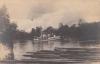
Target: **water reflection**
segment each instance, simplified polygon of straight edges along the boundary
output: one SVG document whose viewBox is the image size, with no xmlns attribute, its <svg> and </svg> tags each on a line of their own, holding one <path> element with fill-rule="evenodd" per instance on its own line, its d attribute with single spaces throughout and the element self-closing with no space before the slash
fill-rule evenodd
<svg viewBox="0 0 100 64">
<path fill-rule="evenodd" d="M 72 61 L 72 60 L 75 60 L 76 61 L 77 60 L 77 61 L 85 61 L 83 63 L 85 62 L 85 64 L 94 64 L 97 63 L 98 64 L 99 62 L 95 62 L 100 60 L 100 53 L 99 52 L 100 52 L 100 50 L 98 50 L 100 48 L 100 43 L 98 42 L 98 43 L 91 43 L 90 45 L 89 43 L 84 43 L 84 44 L 83 43 L 79 43 L 79 42 L 62 42 L 62 41 L 42 41 L 41 43 L 40 41 L 35 41 L 34 42 L 30 40 L 27 40 L 27 41 L 15 41 L 13 42 L 13 52 L 14 52 L 14 59 L 16 59 L 16 60 L 22 60 L 22 59 L 31 59 L 31 57 L 25 57 L 25 56 L 22 56 L 26 54 L 26 52 L 37 52 L 37 51 L 41 51 L 41 50 L 51 50 L 51 51 L 54 51 L 55 50 L 55 48 L 72 48 L 72 49 L 70 49 L 63 53 L 59 53 L 58 57 L 59 55 L 64 58 L 64 61 L 67 58 L 67 59 L 70 59 Z M 7 50 L 6 52 L 4 52 L 4 53 L 9 53 L 7 51 L 9 51 L 10 49 L 8 50 L 8 48 L 7 48 L 8 46 L 2 45 L 0 44 L 0 50 L 3 49 L 3 51 L 5 50 Z M 85 48 L 90 48 L 90 50 L 86 49 Z M 77 48 L 80 48 L 80 50 L 77 49 Z M 81 48 L 84 48 L 84 50 L 82 49 Z M 3 54 L 0 54 L 0 56 Z M 93 50 L 92 48 L 94 48 Z M 96 50 L 95 48 L 97 48 Z M 3 55 L 6 56 L 6 55 Z M 1 51 L 3 53 L 3 52 Z M 97 60 L 96 60 L 97 59 Z M 82 63 L 81 64 L 82 64 Z"/>
<path fill-rule="evenodd" d="M 70 43 L 68 42 L 54 41 L 45 41 L 41 42 L 37 41 L 34 42 L 29 40 L 25 42 L 15 41 L 14 46 L 14 51 L 15 59 L 20 60 L 20 59 L 24 59 L 26 57 L 22 56 L 27 52 L 34 52 L 42 50 L 53 50 L 58 47 L 61 48 L 83 48 L 88 47 L 86 48 L 91 47 L 95 47 L 94 48 L 98 46 L 97 45 L 98 45 L 99 48 L 100 43 L 99 46 L 98 44 L 96 45 L 94 46 L 94 43 L 93 45 L 89 45 L 85 46 L 80 44 L 81 43 L 75 42 L 77 43 L 73 42 Z"/>
</svg>

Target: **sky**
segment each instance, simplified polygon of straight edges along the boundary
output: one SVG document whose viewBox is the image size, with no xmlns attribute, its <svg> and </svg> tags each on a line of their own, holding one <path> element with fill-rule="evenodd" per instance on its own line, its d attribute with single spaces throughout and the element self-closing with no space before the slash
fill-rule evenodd
<svg viewBox="0 0 100 64">
<path fill-rule="evenodd" d="M 41 26 L 44 28 L 48 27 L 49 26 L 58 27 L 59 23 L 61 23 L 62 21 L 62 23 L 70 25 L 78 22 L 80 18 L 86 20 L 84 21 L 90 22 L 99 21 L 100 19 L 100 0 L 0 0 L 0 6 L 1 8 L 4 4 L 7 8 L 10 16 L 11 22 L 12 22 L 16 23 L 18 25 L 18 29 L 28 31 L 30 31 L 32 27 Z"/>
</svg>

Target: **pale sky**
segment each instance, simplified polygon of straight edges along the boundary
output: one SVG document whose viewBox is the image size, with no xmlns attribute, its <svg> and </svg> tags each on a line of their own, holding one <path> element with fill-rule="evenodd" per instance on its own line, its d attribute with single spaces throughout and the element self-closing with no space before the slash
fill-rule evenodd
<svg viewBox="0 0 100 64">
<path fill-rule="evenodd" d="M 49 26 L 57 27 L 60 22 L 63 22 L 65 24 L 71 24 L 76 23 L 79 19 L 80 18 L 81 18 L 89 22 L 98 21 L 100 20 L 100 0 L 0 0 L 0 6 L 5 5 L 8 9 L 9 14 L 12 21 L 13 22 L 17 23 L 19 29 L 23 30 L 30 31 L 31 28 L 34 27 L 39 26 L 43 26 L 44 29 L 46 27 Z"/>
</svg>

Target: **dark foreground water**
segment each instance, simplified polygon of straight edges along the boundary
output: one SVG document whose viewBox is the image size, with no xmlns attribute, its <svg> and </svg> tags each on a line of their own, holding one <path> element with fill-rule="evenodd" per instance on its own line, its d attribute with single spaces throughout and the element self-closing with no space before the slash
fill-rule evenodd
<svg viewBox="0 0 100 64">
<path fill-rule="evenodd" d="M 15 60 L 18 60 L 16 61 L 12 61 L 14 62 L 10 61 L 2 62 L 0 64 L 6 64 L 4 63 L 13 64 L 100 64 L 100 44 L 99 42 L 93 43 L 94 42 L 90 43 L 86 43 L 82 44 L 84 43 L 74 42 L 69 42 L 53 41 L 46 41 L 42 42 L 36 41 L 35 42 L 28 40 L 30 41 L 19 42 L 21 41 L 16 41 L 14 42 L 14 46 L 13 50 L 14 52 L 14 56 Z M 61 49 L 62 47 L 63 49 L 63 50 Z M 43 51 L 43 50 L 47 50 L 45 51 Z M 41 49 L 42 51 L 41 53 Z"/>
</svg>

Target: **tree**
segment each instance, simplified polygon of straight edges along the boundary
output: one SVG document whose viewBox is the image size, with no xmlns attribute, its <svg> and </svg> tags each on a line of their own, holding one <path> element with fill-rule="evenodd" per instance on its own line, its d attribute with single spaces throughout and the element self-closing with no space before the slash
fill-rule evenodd
<svg viewBox="0 0 100 64">
<path fill-rule="evenodd" d="M 8 12 L 7 14 L 7 9 L 4 5 L 0 10 L 0 33 L 3 33 L 9 26 L 9 21 L 10 23 Z"/>
<path fill-rule="evenodd" d="M 10 40 L 12 40 L 10 41 L 14 40 L 16 31 L 17 31 L 17 25 L 14 23 L 10 23 L 8 27 L 7 28 L 4 33 L 5 37 L 5 38 L 7 41 Z"/>
<path fill-rule="evenodd" d="M 51 26 L 50 26 L 44 30 L 45 34 L 49 34 L 52 38 L 53 34 L 54 36 L 56 32 L 56 29 L 55 29 Z"/>
<path fill-rule="evenodd" d="M 33 27 L 30 34 L 31 38 L 34 38 L 36 35 L 36 31 Z"/>
<path fill-rule="evenodd" d="M 61 22 L 57 31 L 57 33 L 61 38 L 62 39 L 68 38 L 69 36 L 69 26 L 67 25 L 63 25 Z"/>
<path fill-rule="evenodd" d="M 11 50 L 11 55 L 10 59 L 14 60 L 12 59 L 14 59 L 13 46 L 13 38 L 16 31 L 17 25 L 13 23 L 10 23 L 10 20 L 9 15 L 7 11 L 7 9 L 4 5 L 0 10 L 0 41 L 1 41 L 7 45 L 8 45 L 8 46 Z"/>
<path fill-rule="evenodd" d="M 73 24 L 70 28 L 70 38 L 73 40 L 78 40 L 79 34 L 78 30 L 79 30 L 77 26 L 76 28 L 76 24 Z"/>
<path fill-rule="evenodd" d="M 17 25 L 14 23 L 10 23 L 10 20 L 9 15 L 7 11 L 7 9 L 4 5 L 0 10 L 0 35 L 3 35 L 1 37 L 1 41 L 6 41 L 7 42 L 11 40 L 12 40 L 13 37 L 15 32 L 16 32 Z"/>
<path fill-rule="evenodd" d="M 35 32 L 36 37 L 40 37 L 42 32 L 42 27 L 36 27 L 36 34 Z"/>
</svg>

